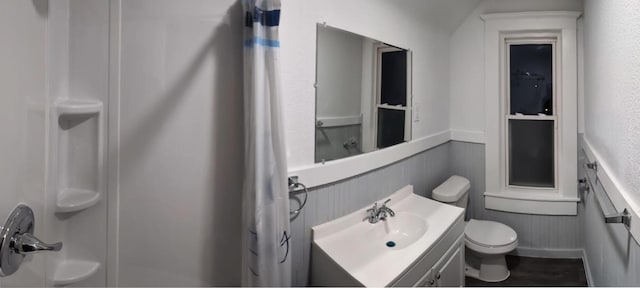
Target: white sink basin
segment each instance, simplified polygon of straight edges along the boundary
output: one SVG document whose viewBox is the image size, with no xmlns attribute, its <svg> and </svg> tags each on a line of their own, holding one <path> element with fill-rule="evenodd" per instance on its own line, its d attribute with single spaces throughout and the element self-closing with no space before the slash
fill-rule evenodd
<svg viewBox="0 0 640 288">
<path fill-rule="evenodd" d="M 370 208 L 373 204 L 353 213 L 329 222 L 313 227 L 313 241 L 314 249 L 320 248 L 328 257 L 362 285 L 367 286 L 387 286 L 400 276 L 438 241 L 456 221 L 463 217 L 464 209 L 435 201 L 413 194 L 413 187 L 409 185 L 390 196 L 377 202 L 380 203 L 387 199 L 391 199 L 387 206 L 395 211 L 395 217 L 388 217 L 387 220 L 372 224 L 366 220 L 367 213 L 366 209 Z"/>
<path fill-rule="evenodd" d="M 402 249 L 412 244 L 423 236 L 427 230 L 427 222 L 423 219 L 413 214 L 405 212 L 398 212 L 395 217 L 391 217 L 376 224 L 370 225 L 370 230 L 363 235 L 365 239 L 373 240 L 375 244 L 385 248 L 397 250 Z"/>
</svg>

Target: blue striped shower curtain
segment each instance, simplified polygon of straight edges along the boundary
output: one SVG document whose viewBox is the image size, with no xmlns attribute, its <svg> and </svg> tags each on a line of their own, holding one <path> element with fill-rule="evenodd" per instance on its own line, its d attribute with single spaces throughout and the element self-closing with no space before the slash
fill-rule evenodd
<svg viewBox="0 0 640 288">
<path fill-rule="evenodd" d="M 245 16 L 244 39 L 245 163 L 245 175 L 243 191 L 243 221 L 244 225 L 242 286 L 291 286 L 291 263 L 289 223 L 289 205 L 283 124 L 279 67 L 279 43 L 278 30 L 280 14 L 280 0 L 242 0 Z"/>
</svg>

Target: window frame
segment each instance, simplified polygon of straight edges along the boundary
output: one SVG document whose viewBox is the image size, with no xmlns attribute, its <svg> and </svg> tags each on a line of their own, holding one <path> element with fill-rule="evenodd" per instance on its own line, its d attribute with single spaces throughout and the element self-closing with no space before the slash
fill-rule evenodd
<svg viewBox="0 0 640 288">
<path fill-rule="evenodd" d="M 378 109 L 400 110 L 405 112 L 404 133 L 404 142 L 408 142 L 411 141 L 412 132 L 411 127 L 412 121 L 412 88 L 412 54 L 411 50 L 402 49 L 388 45 L 384 43 L 378 43 L 374 45 L 374 67 L 375 71 L 374 88 L 373 101 L 374 105 L 371 106 L 372 110 L 372 124 L 374 127 L 372 135 L 372 142 L 375 150 L 385 149 L 383 148 L 378 148 L 377 142 L 378 138 Z M 381 104 L 381 84 L 382 70 L 380 66 L 382 62 L 382 54 L 388 52 L 397 52 L 399 51 L 405 51 L 407 64 L 406 67 L 406 81 L 407 88 L 405 98 L 406 96 L 406 106 L 396 105 Z"/>
<path fill-rule="evenodd" d="M 536 190 L 546 192 L 559 192 L 559 179 L 560 175 L 559 171 L 558 158 L 560 157 L 559 146 L 559 122 L 561 109 L 557 109 L 560 102 L 561 92 L 557 88 L 560 84 L 559 80 L 562 70 L 562 65 L 558 63 L 559 54 L 560 52 L 558 42 L 559 35 L 556 33 L 524 33 L 522 34 L 512 34 L 501 37 L 504 47 L 505 72 L 502 80 L 506 88 L 505 93 L 501 97 L 501 102 L 504 103 L 503 111 L 504 121 L 500 132 L 504 135 L 502 152 L 505 160 L 502 166 L 503 183 L 506 190 L 525 192 L 527 190 Z M 511 115 L 511 101 L 510 60 L 511 62 L 510 47 L 513 45 L 528 45 L 549 44 L 552 46 L 552 78 L 553 83 L 552 94 L 552 99 L 553 115 Z M 509 173 L 510 169 L 510 133 L 509 120 L 553 121 L 554 131 L 554 141 L 553 145 L 554 153 L 554 182 L 553 187 L 542 187 L 515 185 L 510 184 L 510 177 Z"/>
<path fill-rule="evenodd" d="M 485 109 L 485 188 L 484 197 L 486 209 L 518 213 L 544 215 L 577 215 L 578 189 L 577 180 L 578 120 L 578 60 L 576 56 L 578 51 L 577 20 L 582 12 L 566 11 L 537 11 L 528 12 L 483 14 L 481 18 L 485 23 L 484 49 L 485 53 L 484 87 Z M 554 33 L 558 35 L 556 62 L 564 68 L 556 74 L 555 90 L 562 96 L 556 99 L 555 112 L 558 116 L 558 155 L 556 159 L 558 164 L 557 191 L 526 188 L 506 187 L 505 173 L 503 173 L 506 158 L 503 152 L 505 148 L 505 136 L 502 132 L 505 125 L 504 96 L 507 89 L 504 82 L 506 70 L 504 38 L 525 34 L 529 37 L 533 37 Z"/>
</svg>

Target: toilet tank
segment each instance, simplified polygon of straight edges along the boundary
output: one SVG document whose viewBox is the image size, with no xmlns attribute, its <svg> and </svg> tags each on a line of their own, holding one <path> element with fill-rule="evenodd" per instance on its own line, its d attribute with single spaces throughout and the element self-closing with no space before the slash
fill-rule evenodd
<svg viewBox="0 0 640 288">
<path fill-rule="evenodd" d="M 454 175 L 441 184 L 432 191 L 432 198 L 437 201 L 457 206 L 466 209 L 468 201 L 468 192 L 470 188 L 470 184 L 469 180 L 465 178 L 460 176 Z"/>
</svg>

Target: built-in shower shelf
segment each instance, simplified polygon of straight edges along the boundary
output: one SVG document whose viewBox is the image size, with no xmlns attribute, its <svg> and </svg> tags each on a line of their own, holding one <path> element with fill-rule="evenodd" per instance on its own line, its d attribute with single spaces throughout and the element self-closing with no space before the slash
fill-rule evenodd
<svg viewBox="0 0 640 288">
<path fill-rule="evenodd" d="M 57 112 L 60 116 L 69 115 L 86 115 L 97 114 L 101 113 L 103 106 L 102 102 L 97 100 L 86 100 L 70 99 L 58 101 L 55 105 Z"/>
<path fill-rule="evenodd" d="M 97 272 L 100 267 L 100 263 L 92 261 L 74 260 L 65 260 L 60 263 L 57 267 L 54 276 L 53 282 L 54 286 L 64 286 L 72 284 L 78 283 L 89 278 Z"/>
<path fill-rule="evenodd" d="M 60 189 L 57 196 L 56 207 L 56 212 L 74 212 L 86 209 L 96 204 L 100 201 L 100 195 L 97 191 L 78 189 L 64 188 L 66 189 Z"/>
</svg>

